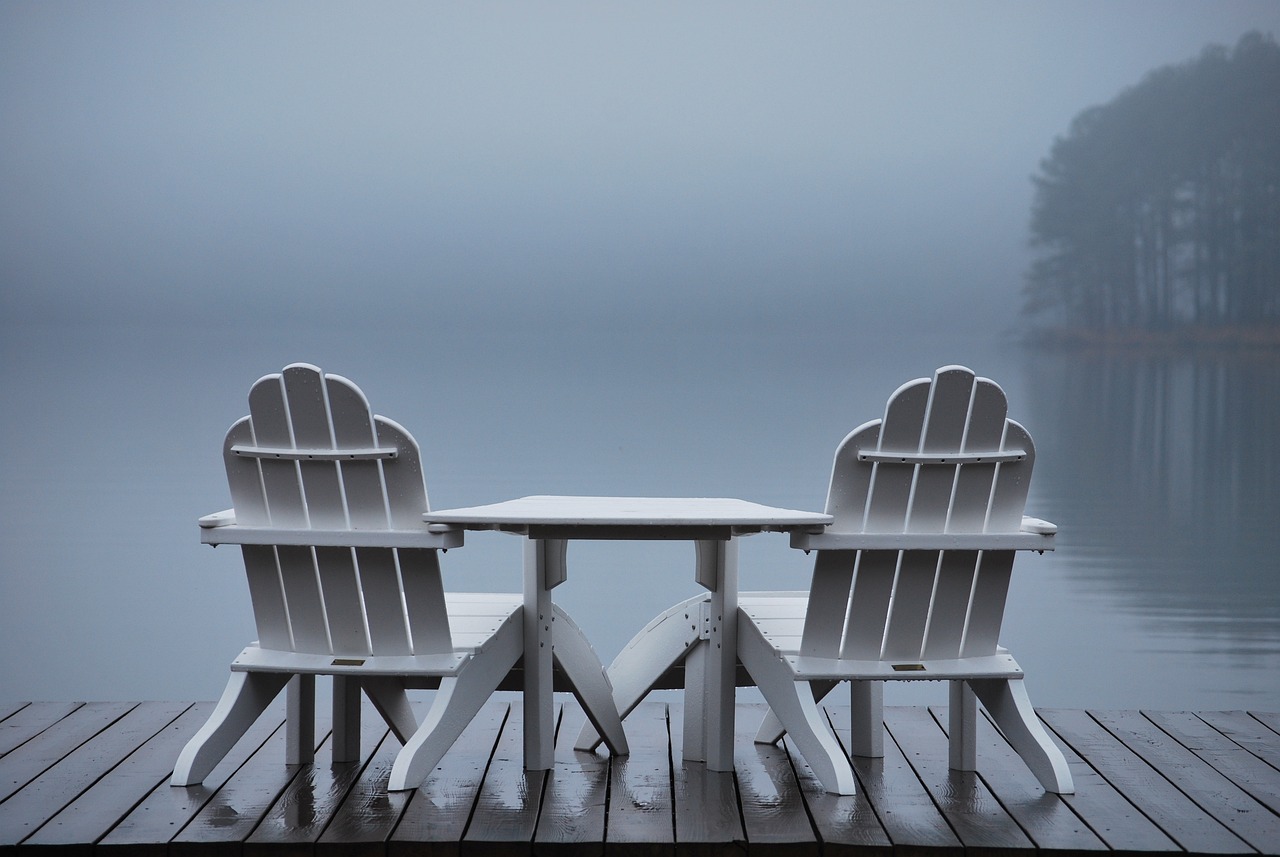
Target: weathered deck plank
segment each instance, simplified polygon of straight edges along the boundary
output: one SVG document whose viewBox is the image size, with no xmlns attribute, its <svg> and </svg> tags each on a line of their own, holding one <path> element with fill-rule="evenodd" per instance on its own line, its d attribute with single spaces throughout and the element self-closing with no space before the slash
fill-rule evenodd
<svg viewBox="0 0 1280 857">
<path fill-rule="evenodd" d="M 975 772 L 950 770 L 947 763 L 947 738 L 924 708 L 886 707 L 885 712 L 886 728 L 903 753 L 967 852 L 999 853 L 1028 851 L 1036 847 Z"/>
<path fill-rule="evenodd" d="M 566 705 L 557 732 L 555 747 L 555 768 L 550 772 L 545 788 L 533 844 L 535 853 L 584 856 L 601 854 L 604 848 L 608 791 L 609 759 L 603 748 L 594 753 L 576 752 L 572 744 L 587 717 L 577 705 Z"/>
<path fill-rule="evenodd" d="M 746 838 L 732 771 L 710 771 L 704 763 L 682 763 L 683 745 L 683 703 L 672 703 L 670 707 L 670 733 L 676 853 L 684 855 L 736 855 L 741 853 Z"/>
<path fill-rule="evenodd" d="M 1044 792 L 1035 777 L 990 721 L 980 715 L 977 723 L 978 761 L 982 779 L 1011 817 L 1041 851 L 1075 852 L 1084 853 L 1109 850 L 1107 845 L 1072 808 L 1064 796 Z M 930 709 L 933 720 L 945 735 L 947 729 L 947 708 Z"/>
<path fill-rule="evenodd" d="M 631 753 L 611 761 L 606 852 L 632 857 L 664 857 L 675 852 L 674 817 L 668 714 L 667 704 L 647 701 L 641 703 L 624 721 Z M 679 722 L 671 725 L 678 730 Z"/>
<path fill-rule="evenodd" d="M 804 855 L 818 855 L 820 850 L 818 835 L 811 822 L 805 800 L 787 751 L 781 746 L 754 744 L 753 738 L 759 724 L 768 709 L 762 704 L 739 706 L 736 719 L 735 765 L 744 830 L 752 851 L 766 853 L 772 850 L 784 850 L 787 854 Z"/>
<path fill-rule="evenodd" d="M 213 703 L 200 703 L 190 706 L 68 804 L 27 840 L 28 845 L 52 848 L 58 845 L 64 852 L 72 845 L 97 842 L 129 815 L 140 796 L 148 793 L 171 774 L 175 758 L 190 737 L 203 723 L 213 708 Z M 143 703 L 139 708 L 158 707 L 163 717 L 171 714 L 176 706 L 164 703 Z"/>
<path fill-rule="evenodd" d="M 0 845 L 12 845 L 31 837 L 47 822 L 104 776 L 113 771 L 140 746 L 162 730 L 191 704 L 187 703 L 154 703 L 135 706 L 29 781 L 16 793 L 0 804 Z"/>
<path fill-rule="evenodd" d="M 1201 809 L 1252 847 L 1261 850 L 1280 841 L 1280 819 L 1236 784 L 1177 741 L 1172 741 L 1149 719 L 1138 712 L 1128 711 L 1095 713 L 1095 719 L 1151 766 L 1171 781 Z"/>
<path fill-rule="evenodd" d="M 78 747 L 136 707 L 135 703 L 112 702 L 108 703 L 93 703 L 81 706 L 47 727 L 0 759 L 0 801 L 6 801 L 45 771 L 61 761 Z"/>
<path fill-rule="evenodd" d="M 1223 853 L 1247 853 L 1252 850 L 1237 836 L 1201 808 L 1175 785 L 1148 764 L 1086 712 L 1058 710 L 1041 713 L 1057 735 L 1083 757 L 1119 792 L 1165 832 L 1180 847 L 1188 851 L 1208 854 Z"/>
<path fill-rule="evenodd" d="M 255 854 L 483 854 L 668 855 L 681 854 L 864 855 L 902 853 L 1017 855 L 1226 853 L 1280 855 L 1280 717 L 1252 712 L 1040 712 L 1067 754 L 1078 789 L 1076 795 L 1046 795 L 988 720 L 978 722 L 978 771 L 957 773 L 947 768 L 946 709 L 888 708 L 884 759 L 854 759 L 860 794 L 844 797 L 826 794 L 788 742 L 764 747 L 751 742 L 764 706 L 740 704 L 735 772 L 709 773 L 701 763 L 682 763 L 682 705 L 667 698 L 645 701 L 625 722 L 633 755 L 618 759 L 577 752 L 570 745 L 584 717 L 572 698 L 563 696 L 553 771 L 523 771 L 521 708 L 514 693 L 491 700 L 425 782 L 416 791 L 387 794 L 386 785 L 398 745 L 369 705 L 364 710 L 360 761 L 334 764 L 324 735 L 314 765 L 285 766 L 281 710 L 264 717 L 200 787 L 172 788 L 167 779 L 178 750 L 209 713 L 209 703 L 0 704 L 0 740 L 10 746 L 0 760 L 0 850 L 6 853 Z M 826 709 L 842 741 L 848 741 L 848 707 L 833 704 Z"/>
<path fill-rule="evenodd" d="M 960 851 L 962 845 L 895 742 L 885 739 L 883 758 L 853 757 L 852 761 L 859 785 L 876 812 L 895 848 L 909 851 L 938 849 Z M 850 712 L 847 707 L 827 708 L 830 719 L 847 751 L 850 726 Z"/>
<path fill-rule="evenodd" d="M 276 741 L 277 762 L 283 759 L 283 706 L 277 714 L 263 715 L 241 741 L 213 770 L 202 785 L 180 788 L 171 787 L 168 782 L 177 752 L 168 761 L 168 769 L 161 776 L 156 786 L 145 795 L 129 814 L 97 843 L 97 851 L 136 855 L 169 853 L 168 844 L 220 791 L 229 778 L 275 734 L 280 736 Z M 268 759 L 272 751 L 268 749 L 263 751 Z"/>
<path fill-rule="evenodd" d="M 496 745 L 488 770 L 480 789 L 473 814 L 463 839 L 463 852 L 470 854 L 499 854 L 517 849 L 528 849 L 535 834 L 539 809 L 548 772 L 524 770 L 523 729 L 517 718 L 509 718 Z M 558 724 L 560 711 L 557 706 L 556 719 Z"/>
<path fill-rule="evenodd" d="M 513 706 L 506 700 L 492 699 L 487 702 L 423 784 L 413 793 L 388 844 L 388 855 L 424 854 L 453 856 L 457 854 L 498 741 L 510 717 Z"/>
<path fill-rule="evenodd" d="M 18 703 L 6 707 L 4 716 L 0 723 L 0 757 L 4 756 L 65 717 L 69 713 L 84 705 L 80 702 L 35 702 L 26 704 Z"/>
</svg>

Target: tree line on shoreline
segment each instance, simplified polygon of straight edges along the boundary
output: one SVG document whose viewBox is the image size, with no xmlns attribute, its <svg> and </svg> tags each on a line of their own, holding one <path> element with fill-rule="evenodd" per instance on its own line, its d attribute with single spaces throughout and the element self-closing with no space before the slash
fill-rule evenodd
<svg viewBox="0 0 1280 857">
<path fill-rule="evenodd" d="M 1105 105 L 1092 107 L 1075 116 L 1067 134 L 1056 139 L 1033 179 L 1035 190 L 1030 227 L 1036 258 L 1026 278 L 1024 311 L 1062 331 L 1090 331 L 1097 335 L 1215 332 L 1267 329 L 1280 332 L 1280 47 L 1272 36 L 1251 31 L 1231 49 L 1212 45 L 1190 62 L 1158 69 Z"/>
</svg>

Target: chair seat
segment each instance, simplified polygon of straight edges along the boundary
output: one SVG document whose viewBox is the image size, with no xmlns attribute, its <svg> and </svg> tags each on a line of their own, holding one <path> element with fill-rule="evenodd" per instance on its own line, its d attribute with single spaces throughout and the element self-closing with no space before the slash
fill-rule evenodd
<svg viewBox="0 0 1280 857">
<path fill-rule="evenodd" d="M 1012 656 L 1004 648 L 990 656 L 906 661 L 812 657 L 802 655 L 800 648 L 809 593 L 800 591 L 742 593 L 739 604 L 740 615 L 749 621 L 740 625 L 740 633 L 757 633 L 763 641 L 773 648 L 776 655 L 789 663 L 798 680 L 915 680 L 920 681 L 989 678 L 1022 678 L 1024 673 Z"/>
<path fill-rule="evenodd" d="M 508 623 L 519 623 L 521 619 L 522 597 L 511 593 L 446 593 L 445 599 L 454 646 L 453 651 L 418 655 L 389 655 L 306 653 L 265 648 L 255 643 L 245 648 L 231 664 L 232 671 L 252 671 L 355 676 L 455 676 L 469 657 L 483 653 Z"/>
</svg>

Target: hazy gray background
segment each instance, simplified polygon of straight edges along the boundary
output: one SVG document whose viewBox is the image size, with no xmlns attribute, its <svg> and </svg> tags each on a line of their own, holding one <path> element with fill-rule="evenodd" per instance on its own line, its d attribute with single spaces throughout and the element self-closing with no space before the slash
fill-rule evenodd
<svg viewBox="0 0 1280 857">
<path fill-rule="evenodd" d="M 1280 708 L 1280 587 L 1273 581 L 1279 499 L 1257 464 L 1278 455 L 1274 431 L 1254 431 L 1248 448 L 1225 445 L 1182 415 L 1208 412 L 1242 425 L 1274 426 L 1277 389 L 1269 364 L 1082 362 L 1055 355 L 1030 360 L 1014 345 L 1033 171 L 1079 110 L 1108 100 L 1154 67 L 1195 57 L 1207 42 L 1231 45 L 1250 28 L 1280 33 L 1280 3 L 1268 2 L 622 4 L 0 3 L 0 653 L 0 699 L 214 698 L 230 660 L 254 634 L 237 553 L 198 546 L 195 518 L 228 505 L 218 449 L 256 377 L 302 359 L 356 379 L 378 410 L 405 423 L 423 443 L 433 506 L 460 506 L 534 493 L 721 495 L 798 508 L 821 508 L 832 450 L 847 430 L 877 415 L 896 384 L 955 361 L 998 379 L 1042 447 L 1031 511 L 1063 525 L 1059 554 L 1020 560 L 1007 643 L 1032 674 L 1037 705 Z M 694 591 L 687 545 L 573 545 L 562 601 L 609 660 L 652 614 Z M 519 540 L 485 533 L 445 558 L 450 586 L 518 589 Z M 742 548 L 746 586 L 805 586 L 809 560 L 763 535 Z M 1205 521 L 1204 508 L 1241 510 L 1229 520 Z M 1201 475 L 1202 469 L 1235 474 L 1227 486 Z"/>
<path fill-rule="evenodd" d="M 877 325 L 948 321 L 960 310 L 985 326 L 1010 317 L 1024 265 L 1031 173 L 1079 110 L 1108 100 L 1154 67 L 1193 58 L 1208 41 L 1232 45 L 1247 29 L 1280 30 L 1277 2 L 1106 2 L 835 3 L 116 3 L 7 2 L 0 7 L 0 72 L 3 310 L 7 322 L 229 317 L 251 309 L 297 323 L 391 310 L 413 324 L 459 309 L 469 315 L 547 310 L 587 313 L 696 311 L 730 302 L 745 312 L 787 314 L 836 305 L 873 312 Z"/>
</svg>

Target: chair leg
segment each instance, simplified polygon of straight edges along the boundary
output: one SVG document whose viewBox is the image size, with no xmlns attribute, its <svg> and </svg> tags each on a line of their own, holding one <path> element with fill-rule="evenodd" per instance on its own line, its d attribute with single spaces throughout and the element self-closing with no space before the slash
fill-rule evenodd
<svg viewBox="0 0 1280 857">
<path fill-rule="evenodd" d="M 608 668 L 607 675 L 612 686 L 613 705 L 619 716 L 624 719 L 647 694 L 656 682 L 699 642 L 700 603 L 707 600 L 707 595 L 694 597 L 671 608 L 651 622 L 633 638 Z M 589 721 L 584 723 L 575 742 L 574 749 L 589 752 L 596 750 L 602 740 L 595 726 Z"/>
<path fill-rule="evenodd" d="M 463 665 L 457 676 L 442 678 L 427 715 L 396 757 L 389 779 L 388 791 L 400 791 L 415 788 L 422 783 L 521 657 L 523 643 L 523 626 L 522 613 L 514 613 L 491 639 L 485 651 L 474 656 Z"/>
<path fill-rule="evenodd" d="M 964 680 L 951 680 L 949 684 L 948 730 L 949 736 L 949 767 L 954 770 L 967 771 L 976 771 L 976 735 L 977 701 L 974 693 Z"/>
<path fill-rule="evenodd" d="M 315 676 L 311 674 L 295 674 L 286 683 L 286 717 L 285 730 L 286 738 L 285 761 L 288 765 L 310 764 L 314 762 L 316 745 L 315 734 Z"/>
<path fill-rule="evenodd" d="M 851 705 L 851 732 L 850 745 L 851 755 L 860 757 L 879 758 L 884 757 L 883 681 L 851 681 L 850 695 Z"/>
<path fill-rule="evenodd" d="M 1041 724 L 1031 704 L 1023 680 L 995 679 L 981 679 L 968 682 L 1006 739 L 1047 791 L 1062 794 L 1074 793 L 1074 785 L 1065 757 Z"/>
<path fill-rule="evenodd" d="M 754 743 L 765 744 L 776 744 L 785 734 L 785 729 L 770 709 L 766 714 L 754 738 Z M 837 681 L 816 680 L 809 682 L 814 694 L 815 702 L 820 702 L 840 683 Z"/>
<path fill-rule="evenodd" d="M 555 624 L 553 655 L 568 678 L 574 694 L 593 726 L 613 755 L 627 755 L 629 750 L 620 715 L 615 704 L 612 686 L 598 657 L 580 629 L 560 607 L 553 605 Z"/>
<path fill-rule="evenodd" d="M 334 675 L 332 683 L 332 758 L 334 762 L 350 762 L 358 760 L 360 755 L 361 709 L 360 681 L 355 677 L 344 675 Z"/>
<path fill-rule="evenodd" d="M 418 729 L 417 719 L 410 705 L 403 680 L 398 678 L 377 676 L 362 678 L 361 685 L 372 703 L 401 744 L 406 744 Z"/>
<path fill-rule="evenodd" d="M 209 719 L 190 740 L 179 755 L 170 783 L 174 786 L 187 786 L 201 783 L 275 698 L 292 676 L 286 673 L 232 672 L 223 694 Z"/>
<path fill-rule="evenodd" d="M 851 796 L 856 790 L 853 770 L 826 718 L 814 699 L 814 692 L 806 682 L 796 680 L 786 661 L 781 659 L 752 622 L 748 620 L 739 623 L 739 658 L 805 760 L 828 792 Z"/>
</svg>

